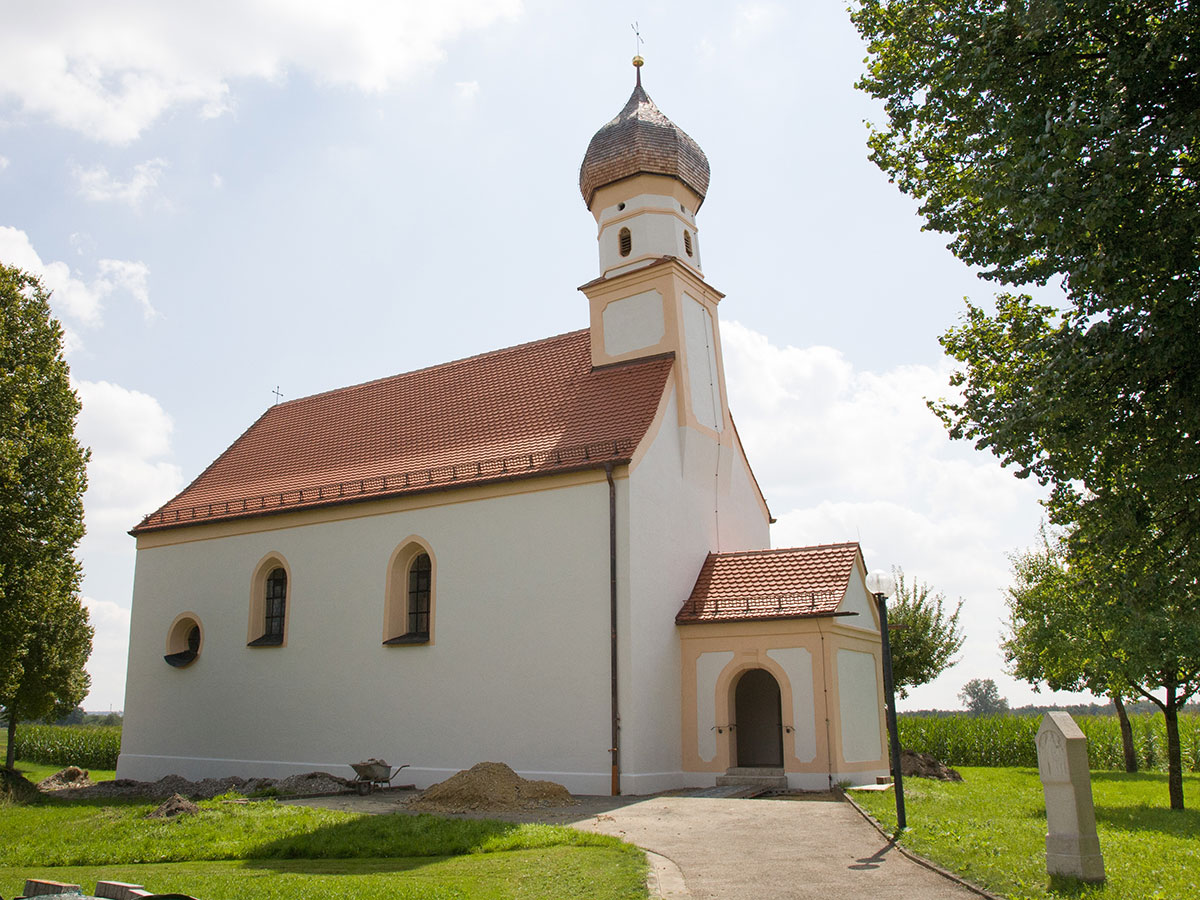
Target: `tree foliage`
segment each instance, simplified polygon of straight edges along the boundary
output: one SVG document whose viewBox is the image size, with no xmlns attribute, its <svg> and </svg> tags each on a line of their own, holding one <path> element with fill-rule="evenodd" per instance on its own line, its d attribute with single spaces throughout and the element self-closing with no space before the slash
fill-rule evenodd
<svg viewBox="0 0 1200 900">
<path fill-rule="evenodd" d="M 884 102 L 888 122 L 870 134 L 871 159 L 919 202 L 927 228 L 949 234 L 952 252 L 996 282 L 1015 285 L 1061 277 L 1070 302 L 1062 311 L 1034 304 L 1028 297 L 1001 295 L 994 315 L 969 304 L 964 325 L 942 338 L 947 352 L 965 366 L 954 378 L 962 399 L 936 405 L 954 437 L 968 439 L 1052 487 L 1051 520 L 1072 527 L 1072 539 L 1103 545 L 1104 552 L 1157 556 L 1166 565 L 1134 567 L 1154 583 L 1106 582 L 1114 595 L 1163 588 L 1195 594 L 1200 580 L 1200 115 L 1200 4 L 1181 0 L 859 0 L 852 19 L 869 43 L 868 69 L 859 86 Z"/>
<path fill-rule="evenodd" d="M 1137 555 L 1102 556 L 1095 546 L 1077 542 L 1073 545 L 1044 536 L 1039 547 L 1013 557 L 1014 584 L 1007 591 L 1010 634 L 1001 645 L 1015 675 L 1031 682 L 1044 682 L 1053 689 L 1084 689 L 1118 698 L 1135 695 L 1151 700 L 1166 718 L 1168 785 L 1171 808 L 1182 809 L 1184 805 L 1178 713 L 1200 687 L 1200 608 L 1175 593 L 1115 596 L 1105 588 L 1113 578 L 1144 581 L 1136 570 L 1142 558 Z"/>
<path fill-rule="evenodd" d="M 1008 712 L 1008 701 L 1000 695 L 994 680 L 990 679 L 972 679 L 964 685 L 958 696 L 970 714 L 974 716 L 989 715 Z"/>
<path fill-rule="evenodd" d="M 907 583 L 902 570 L 896 569 L 897 592 L 888 608 L 889 635 L 895 688 L 901 698 L 907 697 L 909 688 L 928 683 L 957 661 L 952 658 L 962 647 L 964 636 L 959 624 L 962 600 L 949 612 L 944 594 L 932 592 L 932 588 L 916 579 Z"/>
<path fill-rule="evenodd" d="M 12 765 L 12 742 L 17 721 L 43 718 L 57 709 L 65 711 L 77 704 L 87 692 L 88 677 L 83 668 L 91 649 L 92 630 L 78 595 L 80 570 L 73 553 L 83 533 L 82 495 L 86 486 L 87 453 L 74 438 L 74 425 L 81 404 L 70 385 L 68 367 L 62 354 L 62 331 L 50 314 L 47 293 L 37 279 L 17 269 L 0 265 L 0 707 L 8 724 L 9 744 L 6 764 Z"/>
</svg>

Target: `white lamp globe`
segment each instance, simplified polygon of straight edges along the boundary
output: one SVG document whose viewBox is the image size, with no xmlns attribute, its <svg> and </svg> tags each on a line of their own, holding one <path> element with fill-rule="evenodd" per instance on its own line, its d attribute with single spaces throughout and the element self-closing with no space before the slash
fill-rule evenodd
<svg viewBox="0 0 1200 900">
<path fill-rule="evenodd" d="M 882 594 L 885 598 L 889 597 L 895 592 L 896 586 L 895 579 L 889 572 L 877 570 L 868 574 L 865 579 L 867 590 L 872 594 L 877 596 Z"/>
</svg>

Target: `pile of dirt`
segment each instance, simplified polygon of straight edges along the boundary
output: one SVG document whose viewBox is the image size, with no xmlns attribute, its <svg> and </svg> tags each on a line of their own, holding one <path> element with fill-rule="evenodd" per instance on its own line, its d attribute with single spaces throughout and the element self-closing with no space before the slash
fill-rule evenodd
<svg viewBox="0 0 1200 900">
<path fill-rule="evenodd" d="M 350 782 L 346 779 L 323 772 L 311 772 L 306 774 L 291 776 L 274 783 L 273 787 L 282 795 L 298 795 L 340 793 L 346 790 Z"/>
<path fill-rule="evenodd" d="M 521 778 L 506 763 L 482 762 L 465 771 L 461 771 L 448 779 L 427 789 L 407 804 L 409 809 L 434 812 L 498 811 L 573 805 L 577 802 L 562 785 L 548 781 L 532 781 Z"/>
<path fill-rule="evenodd" d="M 941 762 L 931 755 L 904 749 L 901 753 L 901 770 L 904 777 L 921 777 L 953 782 L 962 782 L 962 777 L 957 771 Z"/>
<path fill-rule="evenodd" d="M 195 800 L 206 799 L 229 793 L 235 793 L 250 796 L 269 791 L 283 795 L 298 795 L 345 792 L 349 781 L 328 773 L 314 772 L 278 780 L 269 778 L 243 778 L 236 776 L 203 779 L 194 782 L 177 775 L 167 775 L 155 782 L 146 782 L 124 779 L 97 783 L 84 787 L 69 785 L 64 787 L 72 797 L 91 798 L 132 798 L 162 801 L 176 794 Z"/>
<path fill-rule="evenodd" d="M 181 815 L 199 813 L 199 807 L 194 803 L 176 792 L 154 810 L 146 815 L 148 819 L 171 818 Z"/>
<path fill-rule="evenodd" d="M 37 798 L 39 794 L 37 787 L 17 771 L 0 766 L 0 798 L 18 802 L 25 802 Z"/>
<path fill-rule="evenodd" d="M 37 789 L 43 791 L 54 791 L 72 788 L 84 788 L 92 785 L 88 771 L 75 766 L 68 766 L 49 776 L 37 784 Z"/>
</svg>

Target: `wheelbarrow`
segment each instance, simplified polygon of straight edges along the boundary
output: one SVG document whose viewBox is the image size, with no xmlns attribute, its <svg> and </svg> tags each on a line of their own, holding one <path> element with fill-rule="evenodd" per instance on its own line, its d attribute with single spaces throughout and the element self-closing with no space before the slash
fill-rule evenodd
<svg viewBox="0 0 1200 900">
<path fill-rule="evenodd" d="M 365 796 L 377 787 L 381 788 L 390 787 L 392 780 L 402 769 L 407 768 L 408 764 L 403 765 L 393 768 L 386 762 L 378 759 L 371 759 L 364 762 L 350 764 L 356 774 L 353 784 L 358 794 Z"/>
</svg>

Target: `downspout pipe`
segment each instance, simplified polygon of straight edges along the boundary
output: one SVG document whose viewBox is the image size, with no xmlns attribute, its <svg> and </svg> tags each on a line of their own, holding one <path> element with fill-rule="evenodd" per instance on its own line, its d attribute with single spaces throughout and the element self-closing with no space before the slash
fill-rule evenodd
<svg viewBox="0 0 1200 900">
<path fill-rule="evenodd" d="M 609 505 L 609 559 L 610 581 L 610 670 L 611 692 L 611 796 L 620 796 L 619 706 L 618 701 L 618 642 L 617 619 L 618 601 L 617 558 L 616 493 L 612 462 L 607 462 L 604 467 L 608 485 Z"/>
</svg>

